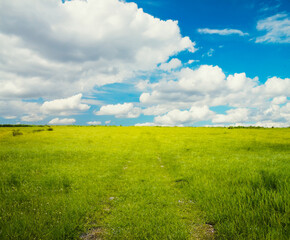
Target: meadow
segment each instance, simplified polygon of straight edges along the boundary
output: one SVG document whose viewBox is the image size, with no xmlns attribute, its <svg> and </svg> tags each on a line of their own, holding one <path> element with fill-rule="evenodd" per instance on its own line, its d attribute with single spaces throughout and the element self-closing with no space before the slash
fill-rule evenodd
<svg viewBox="0 0 290 240">
<path fill-rule="evenodd" d="M 54 126 L 50 129 L 45 127 L 0 127 L 0 239 L 172 239 L 270 239 L 277 240 L 290 239 L 290 198 L 289 194 L 290 176 L 290 129 L 197 128 L 137 127 L 100 127 Z"/>
</svg>

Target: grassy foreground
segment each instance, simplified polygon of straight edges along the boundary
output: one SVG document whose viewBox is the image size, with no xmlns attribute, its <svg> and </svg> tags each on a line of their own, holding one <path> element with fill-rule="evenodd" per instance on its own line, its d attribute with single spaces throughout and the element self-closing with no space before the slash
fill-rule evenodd
<svg viewBox="0 0 290 240">
<path fill-rule="evenodd" d="M 47 127 L 28 127 L 19 129 L 23 135 L 12 134 L 13 128 L 0 128 L 0 239 L 214 239 L 287 239 L 290 235 L 290 196 L 289 192 L 290 178 L 290 129 L 237 129 L 215 128 L 171 128 L 149 127 L 53 127 L 53 131 L 47 131 Z"/>
</svg>

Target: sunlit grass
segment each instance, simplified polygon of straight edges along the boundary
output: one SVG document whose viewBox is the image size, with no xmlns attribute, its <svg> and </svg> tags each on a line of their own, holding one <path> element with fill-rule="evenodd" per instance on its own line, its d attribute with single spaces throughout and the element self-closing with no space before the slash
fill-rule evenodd
<svg viewBox="0 0 290 240">
<path fill-rule="evenodd" d="M 12 133 L 17 128 L 0 128 L 0 239 L 75 239 L 92 237 L 106 239 L 212 239 L 214 233 L 216 239 L 287 239 L 290 234 L 289 223 L 290 129 L 242 129 L 208 128 L 114 127 L 53 127 L 52 132 L 46 127 L 28 127 L 18 129 L 24 135 Z"/>
</svg>

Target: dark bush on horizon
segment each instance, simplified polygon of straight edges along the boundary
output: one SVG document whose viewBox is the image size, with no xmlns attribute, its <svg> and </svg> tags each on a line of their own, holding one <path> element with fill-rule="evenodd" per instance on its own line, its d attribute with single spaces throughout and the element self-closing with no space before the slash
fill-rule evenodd
<svg viewBox="0 0 290 240">
<path fill-rule="evenodd" d="M 23 135 L 22 131 L 21 133 L 19 129 L 16 130 L 13 130 L 12 133 L 13 136 Z"/>
<path fill-rule="evenodd" d="M 33 127 L 33 125 L 18 124 L 0 124 L 0 127 Z"/>
<path fill-rule="evenodd" d="M 34 133 L 44 131 L 44 129 L 37 129 L 35 130 L 31 131 Z"/>
<path fill-rule="evenodd" d="M 241 128 L 248 129 L 264 129 L 264 127 L 258 126 L 229 126 L 228 129 L 237 129 Z M 273 126 L 272 128 L 274 128 Z"/>
</svg>

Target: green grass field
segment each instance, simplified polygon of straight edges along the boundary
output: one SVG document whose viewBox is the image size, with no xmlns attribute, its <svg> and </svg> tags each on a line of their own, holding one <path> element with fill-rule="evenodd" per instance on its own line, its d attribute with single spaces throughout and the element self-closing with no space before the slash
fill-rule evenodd
<svg viewBox="0 0 290 240">
<path fill-rule="evenodd" d="M 184 239 L 269 239 L 278 240 L 289 239 L 290 233 L 290 198 L 289 194 L 290 176 L 290 129 L 238 129 L 216 128 L 172 128 L 150 127 L 53 127 L 53 131 L 47 131 L 47 127 L 33 127 L 19 128 L 23 135 L 12 136 L 13 128 L 1 128 L 0 129 L 0 239 Z"/>
</svg>

